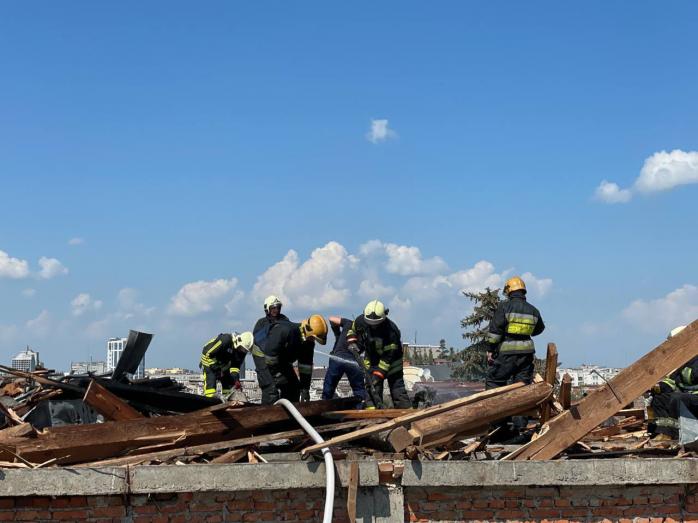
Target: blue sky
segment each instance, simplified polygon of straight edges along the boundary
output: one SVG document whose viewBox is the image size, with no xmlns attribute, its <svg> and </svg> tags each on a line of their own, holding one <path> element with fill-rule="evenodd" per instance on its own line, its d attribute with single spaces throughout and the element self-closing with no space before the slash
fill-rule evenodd
<svg viewBox="0 0 698 523">
<path fill-rule="evenodd" d="M 461 347 L 459 321 L 469 310 L 459 291 L 500 284 L 509 274 L 528 273 L 532 299 L 550 326 L 537 343 L 557 342 L 563 363 L 628 364 L 657 344 L 671 327 L 698 318 L 698 295 L 695 199 L 698 195 L 698 108 L 694 3 L 595 2 L 582 5 L 448 2 L 329 3 L 125 2 L 114 4 L 40 2 L 0 6 L 0 217 L 0 355 L 5 362 L 26 343 L 36 348 L 49 365 L 63 369 L 72 360 L 104 357 L 106 337 L 126 335 L 130 327 L 155 332 L 148 365 L 195 367 L 201 344 L 216 332 L 250 328 L 268 291 L 283 296 L 289 316 L 297 320 L 310 312 L 356 314 L 374 294 L 387 301 L 406 338 Z"/>
</svg>

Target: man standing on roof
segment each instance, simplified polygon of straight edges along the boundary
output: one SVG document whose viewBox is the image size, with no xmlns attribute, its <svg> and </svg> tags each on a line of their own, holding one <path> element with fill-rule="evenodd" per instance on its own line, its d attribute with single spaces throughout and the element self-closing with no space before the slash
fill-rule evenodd
<svg viewBox="0 0 698 523">
<path fill-rule="evenodd" d="M 368 303 L 364 309 L 364 313 L 356 318 L 347 332 L 347 341 L 349 345 L 356 344 L 364 354 L 364 363 L 369 372 L 371 390 L 368 393 L 367 404 L 369 408 L 383 408 L 382 402 L 384 382 L 387 378 L 393 403 L 395 408 L 411 408 L 411 403 L 404 384 L 403 367 L 403 350 L 400 331 L 394 322 L 387 318 L 388 310 L 381 301 L 376 299 Z"/>
<path fill-rule="evenodd" d="M 232 387 L 241 390 L 239 375 L 241 366 L 247 353 L 254 348 L 253 335 L 250 331 L 239 334 L 235 333 L 222 333 L 208 341 L 203 347 L 199 365 L 202 370 L 204 379 L 204 393 L 206 397 L 214 397 L 216 393 L 217 382 L 221 381 L 222 395 L 225 399 L 230 393 Z"/>
<path fill-rule="evenodd" d="M 648 431 L 655 441 L 665 441 L 678 439 L 679 433 L 679 419 L 683 405 L 692 413 L 698 413 L 698 355 L 685 365 L 667 376 L 651 389 L 652 398 L 651 411 L 654 415 L 648 424 Z M 673 329 L 666 339 L 670 339 L 682 332 L 686 326 L 680 326 Z"/>
<path fill-rule="evenodd" d="M 487 355 L 489 365 L 485 388 L 490 389 L 516 382 L 531 383 L 533 378 L 535 346 L 532 337 L 538 335 L 543 332 L 545 327 L 540 312 L 526 300 L 526 287 L 524 281 L 516 275 L 507 281 L 504 288 L 504 293 L 509 299 L 500 302 L 488 329 L 487 341 L 490 345 Z"/>
<path fill-rule="evenodd" d="M 359 366 L 361 361 L 357 349 L 350 348 L 347 342 L 347 333 L 353 322 L 349 319 L 331 315 L 329 322 L 336 339 L 331 355 L 335 357 L 330 359 L 323 385 L 322 399 L 333 399 L 338 383 L 346 373 L 354 395 L 366 401 L 365 376 L 363 369 Z"/>
<path fill-rule="evenodd" d="M 271 326 L 263 349 L 265 356 L 265 364 L 270 373 L 274 383 L 273 389 L 267 397 L 263 399 L 262 404 L 273 404 L 280 397 L 295 402 L 301 401 L 306 402 L 310 400 L 309 390 L 312 378 L 314 347 L 316 341 L 322 345 L 326 344 L 327 334 L 327 324 L 322 316 L 315 314 L 300 323 L 285 321 L 274 322 Z M 298 361 L 298 377 L 294 371 L 293 364 Z"/>
<path fill-rule="evenodd" d="M 253 330 L 255 343 L 255 347 L 252 352 L 254 362 L 257 374 L 258 383 L 260 387 L 262 395 L 262 404 L 273 404 L 278 397 L 273 378 L 266 365 L 265 360 L 264 347 L 272 325 L 277 322 L 282 321 L 288 322 L 289 318 L 281 313 L 282 303 L 278 297 L 274 295 L 270 295 L 264 301 L 263 305 L 265 316 L 257 320 Z"/>
</svg>

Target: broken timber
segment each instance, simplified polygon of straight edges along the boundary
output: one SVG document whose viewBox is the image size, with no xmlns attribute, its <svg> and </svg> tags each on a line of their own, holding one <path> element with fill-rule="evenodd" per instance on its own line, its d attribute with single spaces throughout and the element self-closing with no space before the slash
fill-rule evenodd
<svg viewBox="0 0 698 523">
<path fill-rule="evenodd" d="M 401 427 L 393 431 L 389 439 L 395 451 L 399 452 L 415 442 L 419 443 L 424 439 L 432 439 L 446 436 L 450 434 L 463 434 L 470 430 L 481 431 L 487 424 L 519 413 L 535 407 L 548 399 L 552 392 L 552 385 L 545 382 L 528 385 L 454 409 L 442 414 L 433 415 L 425 419 L 414 422 L 409 430 Z"/>
<path fill-rule="evenodd" d="M 85 393 L 83 401 L 92 407 L 98 412 L 103 415 L 106 420 L 117 421 L 121 421 L 135 419 L 144 419 L 143 415 L 118 397 L 107 390 L 94 380 L 92 380 Z"/>
<path fill-rule="evenodd" d="M 548 343 L 547 348 L 545 374 L 545 381 L 552 386 L 554 386 L 556 381 L 558 357 L 558 352 L 555 343 Z M 546 402 L 542 407 L 541 412 L 541 423 L 545 423 L 550 419 L 551 409 L 550 402 Z"/>
<path fill-rule="evenodd" d="M 88 425 L 55 427 L 46 429 L 34 438 L 1 438 L 0 443 L 13 449 L 17 454 L 30 461 L 40 463 L 55 458 L 59 464 L 69 464 L 104 459 L 146 446 L 160 444 L 162 450 L 213 442 L 247 436 L 252 432 L 270 432 L 293 424 L 286 410 L 279 406 L 268 406 L 237 408 L 220 405 L 192 413 L 177 415 Z M 356 399 L 349 398 L 297 404 L 297 408 L 304 417 L 320 416 L 324 411 L 345 409 L 356 403 Z M 7 457 L 4 450 L 0 450 L 0 459 Z"/>
<path fill-rule="evenodd" d="M 659 381 L 672 370 L 683 365 L 698 354 L 698 319 L 677 335 L 669 339 L 625 369 L 604 385 L 591 393 L 570 409 L 549 422 L 549 430 L 533 441 L 521 448 L 520 452 L 515 453 L 514 460 L 545 460 L 552 459 L 587 434 L 606 419 L 612 416 Z"/>
<path fill-rule="evenodd" d="M 302 450 L 303 455 L 319 450 L 325 447 L 336 446 L 342 444 L 387 430 L 391 430 L 404 425 L 438 414 L 450 411 L 458 407 L 466 405 L 525 386 L 523 383 L 515 383 L 504 387 L 487 390 L 467 397 L 454 400 L 438 405 L 421 410 L 378 424 L 330 439 L 320 444 L 314 444 Z"/>
</svg>

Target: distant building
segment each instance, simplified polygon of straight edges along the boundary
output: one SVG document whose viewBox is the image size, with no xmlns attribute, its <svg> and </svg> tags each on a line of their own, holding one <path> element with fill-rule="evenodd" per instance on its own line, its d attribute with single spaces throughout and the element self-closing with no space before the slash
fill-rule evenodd
<svg viewBox="0 0 698 523">
<path fill-rule="evenodd" d="M 201 372 L 182 368 L 149 368 L 144 371 L 145 377 L 152 378 L 150 379 L 168 377 L 184 386 L 185 391 L 196 394 L 203 394 L 203 380 Z"/>
<path fill-rule="evenodd" d="M 31 350 L 27 345 L 27 349 L 19 353 L 12 359 L 11 366 L 12 368 L 26 372 L 31 372 L 35 371 L 40 362 L 39 361 L 39 353 Z"/>
<path fill-rule="evenodd" d="M 443 348 L 439 345 L 431 345 L 415 344 L 403 343 L 403 352 L 407 355 L 408 353 L 411 358 L 420 357 L 426 359 L 434 359 L 439 357 Z"/>
<path fill-rule="evenodd" d="M 127 338 L 110 338 L 107 342 L 107 372 L 113 371 L 115 369 L 127 342 Z M 133 375 L 133 379 L 141 379 L 145 377 L 145 356 L 141 361 L 136 371 Z"/>
<path fill-rule="evenodd" d="M 562 376 L 566 373 L 570 375 L 571 379 L 571 383 L 573 387 L 584 387 L 604 385 L 606 381 L 611 379 L 617 375 L 622 369 L 618 368 L 602 367 L 594 365 L 581 365 L 580 367 L 563 369 L 561 368 L 557 370 L 558 374 L 558 380 L 562 381 Z"/>
<path fill-rule="evenodd" d="M 80 375 L 87 374 L 103 374 L 108 373 L 107 362 L 103 361 L 84 361 L 82 362 L 71 362 L 70 369 L 70 374 L 76 374 Z"/>
</svg>

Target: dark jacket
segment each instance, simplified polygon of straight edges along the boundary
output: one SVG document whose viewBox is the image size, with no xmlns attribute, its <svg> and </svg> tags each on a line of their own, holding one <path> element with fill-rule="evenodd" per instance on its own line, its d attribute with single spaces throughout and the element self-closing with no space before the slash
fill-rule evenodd
<svg viewBox="0 0 698 523">
<path fill-rule="evenodd" d="M 278 318 L 274 318 L 269 315 L 265 315 L 264 317 L 258 319 L 253 329 L 254 341 L 259 350 L 253 350 L 253 355 L 263 357 L 263 351 L 269 332 L 271 325 L 279 321 L 291 321 L 283 314 L 279 314 Z"/>
<path fill-rule="evenodd" d="M 370 367 L 378 367 L 384 374 L 391 375 L 402 372 L 403 352 L 400 329 L 388 318 L 374 327 L 367 324 L 362 314 L 356 318 L 347 332 L 348 336 L 356 335 L 359 347 L 364 353 Z"/>
<path fill-rule="evenodd" d="M 331 354 L 352 359 L 354 358 L 352 352 L 348 349 L 347 336 L 347 332 L 352 327 L 353 320 L 341 317 L 339 326 L 330 322 L 330 326 L 336 338 Z"/>
<path fill-rule="evenodd" d="M 668 388 L 662 387 L 662 392 L 684 392 L 698 394 L 698 356 L 696 356 L 685 365 L 664 379 L 659 383 L 668 386 Z"/>
<path fill-rule="evenodd" d="M 234 348 L 231 334 L 227 333 L 222 333 L 207 342 L 202 349 L 201 362 L 201 366 L 209 368 L 215 371 L 229 371 L 235 381 L 239 380 L 240 367 L 244 360 L 246 354 L 243 352 Z"/>
<path fill-rule="evenodd" d="M 272 323 L 263 349 L 265 356 L 265 362 L 272 376 L 276 376 L 281 373 L 281 368 L 291 366 L 296 360 L 298 364 L 299 378 L 301 389 L 309 389 L 312 376 L 314 349 L 314 340 L 304 340 L 300 330 L 301 324 L 288 321 L 278 321 Z"/>
<path fill-rule="evenodd" d="M 521 291 L 513 291 L 508 299 L 499 303 L 488 330 L 487 342 L 491 344 L 491 351 L 503 354 L 531 354 L 535 352 L 534 341 L 530 338 L 543 332 L 545 327 L 543 320 L 538 309 L 526 301 L 525 293 Z"/>
</svg>

